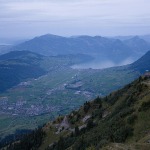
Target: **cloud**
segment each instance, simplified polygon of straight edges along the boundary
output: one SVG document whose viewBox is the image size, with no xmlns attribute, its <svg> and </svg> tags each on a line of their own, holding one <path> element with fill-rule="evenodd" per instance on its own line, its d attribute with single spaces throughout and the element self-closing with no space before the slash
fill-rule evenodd
<svg viewBox="0 0 150 150">
<path fill-rule="evenodd" d="M 1 36 L 17 36 L 21 35 L 24 36 L 33 36 L 37 34 L 42 34 L 50 32 L 56 34 L 68 35 L 79 34 L 89 34 L 93 35 L 98 34 L 108 35 L 121 34 L 144 34 L 149 31 L 150 27 L 150 0 L 75 0 L 14 0 L 0 0 L 0 30 Z M 28 31 L 31 33 L 27 34 L 22 31 Z M 15 32 L 16 34 L 12 33 Z"/>
</svg>

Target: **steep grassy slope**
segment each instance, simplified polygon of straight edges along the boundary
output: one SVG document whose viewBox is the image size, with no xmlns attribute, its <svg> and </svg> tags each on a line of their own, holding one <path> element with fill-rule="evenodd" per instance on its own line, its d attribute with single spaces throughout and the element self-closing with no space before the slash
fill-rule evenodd
<svg viewBox="0 0 150 150">
<path fill-rule="evenodd" d="M 90 102 L 86 102 L 79 110 L 74 111 L 68 115 L 64 117 L 58 117 L 55 121 L 47 123 L 42 129 L 41 135 L 43 135 L 40 141 L 41 145 L 37 145 L 34 141 L 39 137 L 35 136 L 31 142 L 26 137 L 25 141 L 19 142 L 12 145 L 7 149 L 33 149 L 35 148 L 41 150 L 47 149 L 48 150 L 86 150 L 84 149 L 91 150 L 102 149 L 107 150 L 114 149 L 118 150 L 123 149 L 128 149 L 135 150 L 133 149 L 149 150 L 150 146 L 149 139 L 150 141 L 150 73 L 148 76 L 144 76 L 127 85 L 123 88 L 115 92 L 114 92 L 103 98 L 98 97 L 94 100 Z M 31 137 L 36 133 L 33 133 L 28 136 Z"/>
<path fill-rule="evenodd" d="M 59 149 L 60 146 L 62 150 L 63 149 L 85 149 L 89 147 L 94 147 L 94 149 L 103 147 L 112 143 L 123 143 L 125 144 L 120 146 L 121 147 L 132 147 L 132 149 L 135 147 L 139 147 L 140 150 L 144 148 L 148 150 L 150 148 L 150 144 L 148 144 L 150 139 L 150 133 L 149 135 L 150 127 L 150 80 L 144 77 L 140 77 L 139 79 L 130 84 L 126 86 L 122 89 L 113 93 L 102 99 L 98 98 L 93 101 L 94 102 L 89 103 L 85 103 L 83 107 L 79 111 L 74 112 L 72 116 L 69 115 L 68 118 L 71 128 L 78 126 L 79 130 L 75 129 L 74 133 L 66 137 L 60 139 L 57 144 L 53 144 L 50 149 Z M 83 118 L 88 116 L 92 117 L 85 123 L 83 123 Z M 119 149 L 119 146 L 114 144 L 115 148 Z M 85 125 L 87 126 L 85 128 L 79 129 Z M 111 146 L 107 146 L 107 149 L 111 149 Z M 71 121 L 75 119 L 75 123 Z M 62 141 L 64 142 L 62 145 Z"/>
</svg>

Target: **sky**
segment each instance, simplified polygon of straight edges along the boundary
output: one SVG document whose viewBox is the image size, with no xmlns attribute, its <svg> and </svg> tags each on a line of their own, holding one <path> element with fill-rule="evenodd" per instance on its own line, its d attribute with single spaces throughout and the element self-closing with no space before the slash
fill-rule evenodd
<svg viewBox="0 0 150 150">
<path fill-rule="evenodd" d="M 126 35 L 142 35 L 150 33 L 150 0 L 0 0 L 0 38 L 29 38 L 49 33 L 59 35 L 65 36 L 80 35 L 93 35 L 109 36 Z"/>
</svg>

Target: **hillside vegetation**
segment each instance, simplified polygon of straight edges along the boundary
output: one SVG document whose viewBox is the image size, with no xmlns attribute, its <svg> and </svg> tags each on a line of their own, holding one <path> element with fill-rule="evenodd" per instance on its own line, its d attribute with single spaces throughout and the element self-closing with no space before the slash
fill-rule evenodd
<svg viewBox="0 0 150 150">
<path fill-rule="evenodd" d="M 99 149 L 110 150 L 114 149 L 115 150 L 131 149 L 150 150 L 150 74 L 146 74 L 133 82 L 127 85 L 123 88 L 117 91 L 113 92 L 107 96 L 103 98 L 99 97 L 95 98 L 93 101 L 84 103 L 84 105 L 80 107 L 80 109 L 74 111 L 68 115 L 58 117 L 54 122 L 49 122 L 43 126 L 41 132 L 38 133 L 43 135 L 40 139 L 40 145 L 36 145 L 37 138 L 40 136 L 36 135 L 32 140 L 27 140 L 31 138 L 26 138 L 16 143 L 14 143 L 8 146 L 7 149 L 16 149 L 14 150 L 20 149 L 25 150 L 23 149 L 56 150 L 94 150 Z M 31 134 L 27 136 L 32 137 L 36 133 L 31 133 Z"/>
<path fill-rule="evenodd" d="M 149 62 L 150 60 L 150 53 L 148 52 L 140 59 L 134 63 L 130 65 L 105 69 L 87 69 L 83 70 L 73 69 L 69 67 L 75 63 L 80 63 L 87 60 L 92 59 L 86 55 L 76 54 L 78 55 L 64 55 L 47 57 L 37 54 L 30 52 L 26 52 L 22 51 L 20 52 L 12 52 L 1 56 L 0 58 L 2 62 L 10 62 L 10 66 L 12 66 L 12 60 L 18 61 L 17 65 L 19 66 L 20 59 L 22 64 L 26 63 L 30 66 L 35 65 L 40 68 L 46 72 L 45 74 L 39 77 L 34 77 L 34 72 L 30 72 L 32 76 L 25 78 L 27 79 L 21 78 L 20 82 L 10 86 L 10 87 L 7 86 L 7 91 L 0 94 L 0 107 L 1 111 L 0 120 L 0 140 L 3 144 L 3 140 L 10 141 L 14 140 L 17 135 L 25 131 L 32 130 L 36 128 L 46 122 L 55 118 L 56 116 L 68 114 L 73 110 L 77 109 L 87 101 L 93 99 L 97 96 L 105 96 L 115 90 L 118 90 L 138 77 L 147 70 L 150 70 Z M 27 68 L 24 70 L 24 74 L 21 70 L 15 73 L 6 68 L 8 72 L 5 76 L 18 79 L 18 74 L 23 76 L 29 73 Z M 5 83 L 1 84 L 1 88 L 17 80 L 9 80 L 9 78 L 4 81 L 0 78 Z M 13 76 L 11 76 L 13 72 Z"/>
</svg>

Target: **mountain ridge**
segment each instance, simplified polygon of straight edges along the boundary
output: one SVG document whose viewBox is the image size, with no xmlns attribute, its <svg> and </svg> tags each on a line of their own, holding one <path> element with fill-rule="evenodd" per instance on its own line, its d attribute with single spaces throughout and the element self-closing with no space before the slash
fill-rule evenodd
<svg viewBox="0 0 150 150">
<path fill-rule="evenodd" d="M 46 35 L 39 36 L 11 48 L 11 50 L 26 50 L 38 53 L 43 55 L 47 55 L 74 54 L 80 53 L 83 54 L 87 54 L 95 57 L 96 56 L 100 59 L 98 60 L 109 59 L 115 62 L 120 62 L 125 59 L 131 57 L 135 60 L 141 56 L 147 51 L 150 46 L 147 42 L 142 39 L 135 37 L 137 38 L 134 37 L 125 41 L 122 41 L 118 39 L 108 38 L 100 36 L 87 36 L 67 37 L 59 36 L 50 34 L 46 34 Z M 136 39 L 143 41 L 143 42 L 142 46 L 145 47 L 143 52 L 142 48 L 141 50 L 141 45 L 139 43 Z M 134 45 L 136 44 L 137 46 Z"/>
</svg>

